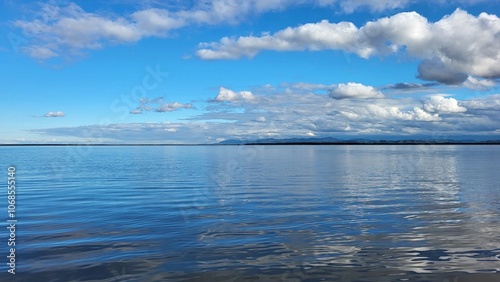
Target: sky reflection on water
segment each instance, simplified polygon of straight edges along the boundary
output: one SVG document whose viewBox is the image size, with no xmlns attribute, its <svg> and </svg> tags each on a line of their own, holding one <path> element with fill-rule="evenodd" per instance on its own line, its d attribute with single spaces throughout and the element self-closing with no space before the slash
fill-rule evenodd
<svg viewBox="0 0 500 282">
<path fill-rule="evenodd" d="M 500 260 L 500 199 L 498 166 L 500 147 L 493 146 L 201 146 L 197 147 L 92 147 L 89 154 L 65 166 L 40 166 L 74 158 L 65 148 L 0 148 L 7 161 L 17 166 L 19 183 L 19 274 L 15 278 L 25 282 L 36 277 L 57 281 L 123 281 L 274 281 L 312 281 L 361 280 L 396 281 L 406 278 L 417 281 L 452 281 L 456 279 L 498 279 Z M 57 174 L 50 170 L 56 167 Z"/>
</svg>

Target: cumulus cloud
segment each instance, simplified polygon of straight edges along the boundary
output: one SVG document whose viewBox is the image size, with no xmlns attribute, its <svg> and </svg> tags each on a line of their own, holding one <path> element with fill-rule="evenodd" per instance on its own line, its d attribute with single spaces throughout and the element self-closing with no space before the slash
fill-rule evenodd
<svg viewBox="0 0 500 282">
<path fill-rule="evenodd" d="M 384 95 L 373 87 L 372 86 L 368 86 L 358 83 L 350 82 L 346 84 L 340 84 L 332 89 L 330 91 L 329 96 L 335 99 L 358 98 L 366 99 L 375 98 L 384 98 Z"/>
<path fill-rule="evenodd" d="M 49 112 L 44 115 L 44 117 L 64 117 L 65 115 L 65 113 L 61 111 L 56 111 L 58 112 Z"/>
<path fill-rule="evenodd" d="M 235 59 L 244 56 L 251 58 L 259 52 L 263 50 L 288 51 L 309 49 L 314 51 L 327 49 L 331 49 L 355 51 L 352 47 L 358 30 L 354 24 L 347 22 L 341 22 L 336 25 L 324 20 L 318 23 L 310 23 L 294 28 L 289 27 L 274 34 L 265 34 L 259 37 L 251 36 L 235 38 L 224 37 L 217 43 L 200 43 L 201 49 L 197 51 L 197 55 L 201 58 L 210 60 L 217 59 Z"/>
<path fill-rule="evenodd" d="M 220 120 L 227 119 L 233 121 L 247 118 L 254 122 L 280 124 L 284 128 L 289 128 L 290 124 L 300 123 L 302 128 L 312 131 L 324 130 L 328 131 L 333 129 L 343 131 L 347 128 L 346 122 L 353 121 L 363 124 L 384 123 L 389 121 L 398 122 L 432 122 L 442 120 L 438 112 L 431 112 L 421 108 L 425 105 L 420 102 L 412 99 L 408 100 L 402 100 L 385 98 L 383 94 L 372 86 L 352 82 L 345 84 L 340 84 L 331 89 L 329 95 L 303 92 L 299 86 L 294 93 L 288 86 L 281 93 L 270 95 L 252 94 L 253 103 L 238 104 L 234 107 L 244 107 L 245 111 L 240 113 L 216 112 L 203 114 L 192 120 Z M 218 97 L 222 101 L 243 101 L 242 97 L 235 92 L 221 87 Z M 350 131 L 356 132 L 356 127 L 349 125 Z M 308 85 L 307 90 L 312 86 L 304 83 L 300 85 Z M 333 97 L 336 101 L 328 100 Z"/>
<path fill-rule="evenodd" d="M 402 111 L 397 107 L 393 106 L 389 107 L 384 107 L 377 105 L 366 105 L 365 108 L 371 116 L 378 118 L 384 118 L 403 120 L 409 121 L 413 120 L 418 121 L 437 121 L 441 120 L 438 114 L 431 114 L 425 111 L 418 107 L 414 107 L 413 110 L 406 111 Z"/>
<path fill-rule="evenodd" d="M 500 31 L 500 19 L 494 14 L 482 13 L 476 17 L 462 10 L 458 9 L 451 14 L 434 23 L 430 23 L 426 18 L 415 12 L 406 12 L 367 23 L 359 28 L 350 22 L 331 23 L 326 20 L 316 23 L 309 23 L 296 27 L 289 27 L 272 34 L 266 33 L 259 36 L 245 36 L 234 38 L 224 37 L 219 42 L 201 43 L 197 54 L 200 58 L 209 60 L 220 59 L 235 59 L 245 56 L 250 58 L 265 50 L 283 51 L 320 50 L 341 50 L 354 53 L 363 58 L 368 58 L 375 55 L 385 55 L 403 51 L 415 57 L 423 59 L 422 63 L 419 67 L 419 77 L 425 80 L 434 81 L 449 84 L 459 84 L 465 81 L 469 75 L 486 78 L 500 77 L 500 39 L 497 35 Z"/>
<path fill-rule="evenodd" d="M 215 97 L 214 101 L 223 102 L 247 101 L 251 101 L 255 99 L 255 98 L 252 92 L 248 91 L 244 91 L 236 92 L 226 88 L 222 87 L 220 87 L 218 95 Z"/>
<path fill-rule="evenodd" d="M 431 96 L 429 100 L 425 102 L 424 107 L 425 110 L 429 112 L 450 113 L 455 113 L 466 112 L 467 108 L 464 107 L 459 105 L 457 100 L 453 98 L 446 98 L 440 95 L 434 95 L 436 96 Z"/>
</svg>

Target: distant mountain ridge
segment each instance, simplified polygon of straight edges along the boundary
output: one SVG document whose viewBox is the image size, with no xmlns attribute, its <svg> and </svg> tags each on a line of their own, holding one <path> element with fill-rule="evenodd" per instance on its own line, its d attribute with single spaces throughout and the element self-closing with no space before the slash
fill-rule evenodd
<svg viewBox="0 0 500 282">
<path fill-rule="evenodd" d="M 379 139 L 375 140 L 362 138 L 348 139 L 341 139 L 330 137 L 325 137 L 321 138 L 287 138 L 281 139 L 269 138 L 253 140 L 245 140 L 231 139 L 220 142 L 221 145 L 309 145 L 336 144 L 340 145 L 345 144 L 358 144 L 362 145 L 379 144 L 500 144 L 500 140 L 485 140 L 481 141 L 473 140 L 435 139 L 416 139 L 394 140 Z"/>
</svg>

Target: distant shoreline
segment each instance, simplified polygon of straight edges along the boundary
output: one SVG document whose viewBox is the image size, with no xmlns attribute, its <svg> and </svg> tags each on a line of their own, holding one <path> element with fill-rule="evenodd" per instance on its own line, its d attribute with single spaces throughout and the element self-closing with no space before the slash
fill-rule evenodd
<svg viewBox="0 0 500 282">
<path fill-rule="evenodd" d="M 389 142 L 339 142 L 325 143 L 303 142 L 279 143 L 246 143 L 242 145 L 500 145 L 500 141 L 490 142 L 429 142 L 425 141 L 413 142 L 387 141 Z"/>
<path fill-rule="evenodd" d="M 293 145 L 500 145 L 500 141 L 489 141 L 467 142 L 460 142 L 456 141 L 450 142 L 416 141 L 391 141 L 355 142 L 348 141 L 344 142 L 290 142 L 282 143 L 278 142 L 266 143 L 252 142 L 237 144 L 222 144 L 218 143 L 214 144 L 146 144 L 148 143 L 140 144 L 113 144 L 91 143 L 87 143 L 47 144 L 0 144 L 0 147 L 53 147 L 76 146 L 100 146 L 104 147 L 107 146 L 111 147 L 128 146 L 257 146 L 266 145 L 275 146 L 282 145 L 286 146 Z"/>
</svg>

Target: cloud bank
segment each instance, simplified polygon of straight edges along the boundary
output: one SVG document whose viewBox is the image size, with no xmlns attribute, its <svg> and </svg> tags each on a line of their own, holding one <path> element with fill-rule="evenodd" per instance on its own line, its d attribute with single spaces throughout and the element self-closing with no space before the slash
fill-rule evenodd
<svg viewBox="0 0 500 282">
<path fill-rule="evenodd" d="M 323 93 L 310 93 L 309 89 L 323 86 L 303 83 L 304 88 L 276 87 L 274 92 L 244 91 L 237 91 L 221 87 L 212 99 L 206 101 L 207 105 L 201 113 L 176 122 L 92 125 L 80 127 L 38 129 L 33 132 L 51 136 L 84 138 L 91 132 L 93 136 L 101 136 L 105 140 L 114 140 L 118 142 L 145 142 L 144 136 L 147 136 L 147 142 L 158 143 L 213 143 L 228 139 L 247 139 L 305 137 L 370 138 L 392 138 L 417 138 L 421 136 L 438 139 L 450 136 L 465 136 L 469 138 L 498 139 L 500 135 L 500 94 L 472 98 L 463 100 L 443 94 L 436 94 L 425 97 L 391 98 L 390 94 L 382 98 L 359 98 L 355 96 L 338 99 L 329 95 L 329 90 L 323 88 Z M 353 86 L 372 90 L 371 86 L 351 82 Z M 245 100 L 240 93 L 252 93 L 253 100 Z"/>
</svg>

